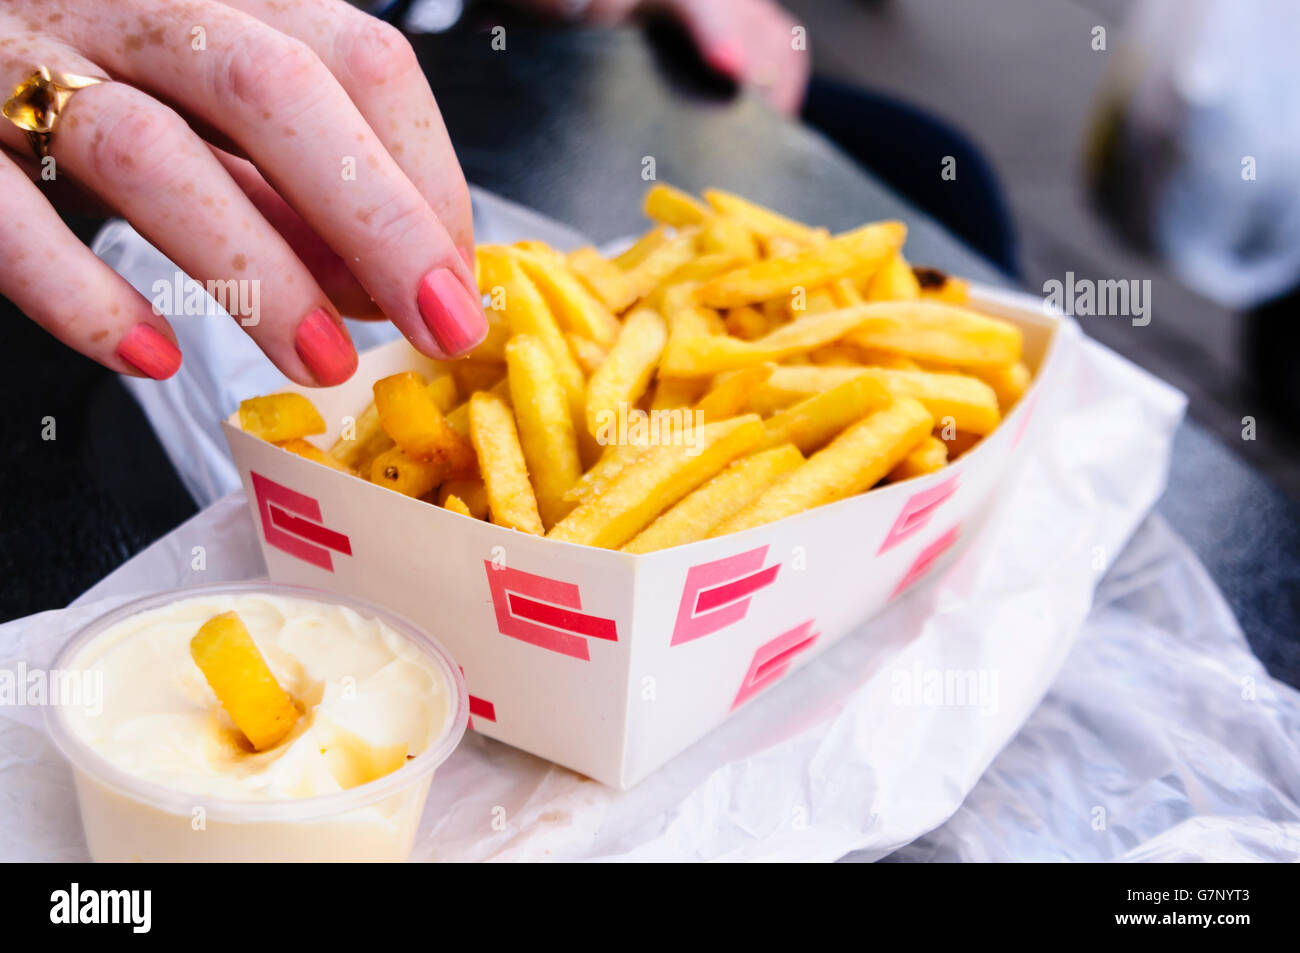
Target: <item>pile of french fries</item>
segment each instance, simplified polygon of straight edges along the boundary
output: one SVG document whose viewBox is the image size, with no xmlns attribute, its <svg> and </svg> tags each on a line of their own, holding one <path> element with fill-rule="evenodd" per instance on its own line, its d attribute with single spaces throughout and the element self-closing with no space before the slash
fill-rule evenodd
<svg viewBox="0 0 1300 953">
<path fill-rule="evenodd" d="M 936 472 L 991 432 L 1031 383 L 1017 326 L 968 308 L 966 282 L 906 262 L 904 224 L 885 220 L 834 236 L 722 191 L 705 191 L 703 201 L 660 183 L 646 195 L 645 212 L 657 225 L 613 259 L 588 246 L 565 254 L 537 241 L 479 247 L 475 264 L 491 331 L 466 360 L 440 363 L 429 378 L 410 371 L 374 382 L 374 399 L 327 453 L 304 439 L 326 428 L 307 398 L 283 393 L 245 401 L 240 411 L 243 428 L 302 456 L 466 516 L 557 540 L 644 553 L 755 527 L 892 482 Z"/>
</svg>

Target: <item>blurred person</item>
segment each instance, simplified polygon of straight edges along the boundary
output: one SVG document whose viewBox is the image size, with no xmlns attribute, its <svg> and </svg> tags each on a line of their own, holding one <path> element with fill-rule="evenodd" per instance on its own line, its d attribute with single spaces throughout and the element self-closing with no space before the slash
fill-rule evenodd
<svg viewBox="0 0 1300 953">
<path fill-rule="evenodd" d="M 1300 380 L 1293 357 L 1300 346 L 1300 148 L 1300 68 L 1295 49 L 1300 32 L 1300 7 L 1291 0 L 1148 0 L 1134 10 L 1104 89 L 1093 134 L 1090 158 L 1091 189 L 1099 206 L 1124 233 L 1167 261 L 1186 284 L 1222 305 L 1247 312 L 1245 342 L 1257 383 L 1272 403 L 1294 420 L 1300 409 Z"/>
</svg>

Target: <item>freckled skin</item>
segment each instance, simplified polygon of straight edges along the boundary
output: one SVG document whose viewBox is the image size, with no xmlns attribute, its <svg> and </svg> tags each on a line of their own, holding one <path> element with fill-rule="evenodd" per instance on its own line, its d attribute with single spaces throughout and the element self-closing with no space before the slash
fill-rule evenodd
<svg viewBox="0 0 1300 953">
<path fill-rule="evenodd" d="M 257 275 L 265 282 L 261 331 L 279 340 L 259 343 L 293 379 L 306 382 L 291 339 L 302 314 L 348 295 L 350 312 L 376 317 L 375 300 L 421 349 L 431 345 L 422 319 L 403 297 L 431 266 L 463 268 L 454 246 L 471 244 L 467 195 L 437 110 L 408 46 L 395 32 L 336 0 L 0 0 L 0 76 L 29 71 L 36 62 L 72 72 L 107 74 L 143 92 L 165 102 L 151 123 L 117 110 L 105 112 L 93 96 L 68 109 L 59 128 L 65 146 L 53 148 L 61 178 L 124 216 L 190 274 L 234 272 Z M 313 53 L 308 90 L 334 89 L 328 108 L 296 111 L 294 102 L 221 100 L 221 109 L 203 111 L 232 50 L 279 33 L 296 39 L 294 46 L 266 46 L 269 51 L 283 50 L 290 67 L 305 44 Z M 60 337 L 112 366 L 113 345 L 140 316 L 139 303 L 105 293 L 105 277 L 87 262 L 78 270 L 46 243 L 27 237 L 32 260 L 53 255 L 55 267 L 68 271 L 63 288 L 83 284 L 101 303 L 74 318 L 85 333 Z M 202 144 L 171 110 L 194 117 L 199 131 L 233 153 L 250 155 L 299 221 L 287 245 L 273 227 L 209 158 L 206 165 L 193 152 Z M 324 157 L 345 152 L 365 160 L 358 184 L 339 185 L 336 164 L 323 176 Z M 0 262 L 0 294 L 5 294 L 22 255 L 6 254 Z M 0 216 L 0 246 L 5 250 L 24 227 Z M 6 149 L 25 152 L 25 140 L 0 135 Z M 202 54 L 191 47 L 195 25 L 205 28 Z M 459 216 L 452 244 L 440 221 Z M 401 249 L 383 233 L 401 223 Z M 252 133 L 265 147 L 260 154 L 246 137 Z M 61 188 L 44 191 L 50 202 L 61 197 Z M 422 216 L 437 228 L 420 234 Z M 285 315 L 267 315 L 272 300 Z M 367 278 L 364 289 L 347 269 Z M 396 320 L 402 314 L 415 317 L 414 325 Z M 325 281 L 316 268 L 334 269 Z"/>
</svg>

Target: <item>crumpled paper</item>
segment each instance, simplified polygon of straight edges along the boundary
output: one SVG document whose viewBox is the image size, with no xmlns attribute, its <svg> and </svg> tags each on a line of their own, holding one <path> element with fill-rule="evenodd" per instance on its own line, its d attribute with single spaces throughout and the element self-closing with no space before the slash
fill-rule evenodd
<svg viewBox="0 0 1300 953">
<path fill-rule="evenodd" d="M 1082 340 L 1034 415 L 1024 461 L 985 528 L 949 567 L 814 660 L 629 792 L 618 792 L 472 732 L 436 776 L 414 854 L 416 860 L 629 859 L 825 860 L 924 859 L 1297 859 L 1300 848 L 1300 693 L 1270 679 L 1248 648 L 1220 595 L 1187 548 L 1158 517 L 1145 517 L 1165 484 L 1171 440 L 1185 405 L 1180 394 L 1097 345 Z M 44 665 L 81 624 L 130 595 L 186 584 L 256 577 L 264 572 L 246 502 L 239 491 L 225 496 L 102 581 L 71 607 L 0 625 L 0 667 Z M 0 709 L 0 858 L 84 859 L 69 773 L 45 739 L 33 708 Z M 168 444 L 168 402 L 150 390 L 144 405 Z M 219 468 L 184 459 L 195 484 L 219 488 Z M 214 375 L 207 381 L 219 405 L 235 386 Z M 180 384 L 181 394 L 201 394 L 203 384 Z"/>
</svg>

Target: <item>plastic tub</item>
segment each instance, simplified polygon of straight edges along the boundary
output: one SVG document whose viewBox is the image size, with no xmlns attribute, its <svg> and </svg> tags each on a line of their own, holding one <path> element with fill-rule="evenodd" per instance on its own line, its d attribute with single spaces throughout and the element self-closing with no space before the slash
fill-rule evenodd
<svg viewBox="0 0 1300 953">
<path fill-rule="evenodd" d="M 347 790 L 320 796 L 259 800 L 210 797 L 167 787 L 126 772 L 97 753 L 73 730 L 61 705 L 46 708 L 46 721 L 53 741 L 72 766 L 86 841 L 96 862 L 147 861 L 400 861 L 408 858 L 434 772 L 454 750 L 465 731 L 469 714 L 465 683 L 459 669 L 443 646 L 401 617 L 364 601 L 305 587 L 260 582 L 195 587 L 161 593 L 123 605 L 86 626 L 62 649 L 54 663 L 55 671 L 72 672 L 91 663 L 94 640 L 115 625 L 139 613 L 204 596 L 259 594 L 287 597 L 351 609 L 364 618 L 382 621 L 432 662 L 448 687 L 448 716 L 441 732 L 424 750 L 391 774 Z"/>
</svg>

